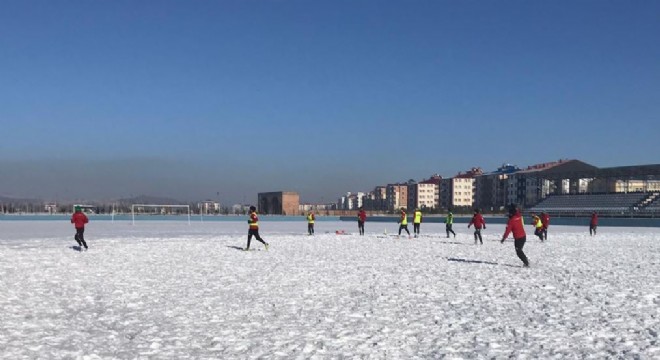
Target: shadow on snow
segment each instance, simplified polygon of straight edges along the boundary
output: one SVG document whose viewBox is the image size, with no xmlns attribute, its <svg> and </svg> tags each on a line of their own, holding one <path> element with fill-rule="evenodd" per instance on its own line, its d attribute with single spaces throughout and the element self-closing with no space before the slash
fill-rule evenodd
<svg viewBox="0 0 660 360">
<path fill-rule="evenodd" d="M 479 260 L 474 260 L 458 258 L 447 258 L 448 261 L 466 263 L 479 264 L 492 265 L 496 265 L 512 267 L 516 267 L 517 268 L 521 266 L 517 266 L 509 264 L 502 264 L 495 262 Z"/>
</svg>

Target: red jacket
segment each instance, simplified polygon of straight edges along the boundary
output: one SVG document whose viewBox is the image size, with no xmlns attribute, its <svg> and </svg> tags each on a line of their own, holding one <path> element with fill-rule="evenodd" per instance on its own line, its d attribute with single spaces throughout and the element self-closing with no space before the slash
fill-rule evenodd
<svg viewBox="0 0 660 360">
<path fill-rule="evenodd" d="M 524 229 L 524 224 L 522 216 L 519 210 L 510 218 L 507 224 L 505 232 L 502 239 L 506 239 L 511 232 L 513 235 L 514 239 L 521 239 L 527 236 Z"/>
<path fill-rule="evenodd" d="M 485 221 L 483 217 L 480 213 L 476 213 L 478 214 L 474 214 L 473 218 L 471 220 L 468 225 L 468 229 L 471 225 L 475 225 L 475 229 L 479 229 L 484 228 L 485 230 Z"/>
<path fill-rule="evenodd" d="M 84 228 L 85 224 L 87 224 L 89 220 L 85 214 L 81 212 L 76 212 L 72 215 L 71 219 L 71 223 L 73 223 L 76 229 L 79 229 Z"/>
<path fill-rule="evenodd" d="M 543 225 L 543 228 L 546 229 L 549 227 L 550 220 L 550 216 L 546 213 L 540 215 L 542 216 L 540 217 Z"/>
<path fill-rule="evenodd" d="M 590 220 L 590 225 L 595 226 L 599 225 L 598 224 L 598 215 L 596 214 L 592 214 L 591 221 Z"/>
<path fill-rule="evenodd" d="M 358 213 L 358 220 L 364 222 L 366 221 L 367 216 L 365 211 L 364 210 L 360 210 Z"/>
</svg>

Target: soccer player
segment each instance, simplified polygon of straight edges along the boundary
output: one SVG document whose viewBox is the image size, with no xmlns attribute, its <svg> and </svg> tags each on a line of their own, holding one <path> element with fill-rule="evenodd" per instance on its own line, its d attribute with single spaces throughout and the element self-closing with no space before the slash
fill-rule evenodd
<svg viewBox="0 0 660 360">
<path fill-rule="evenodd" d="M 366 213 L 362 207 L 360 207 L 357 216 L 359 232 L 360 235 L 364 235 L 364 224 L 366 220 L 367 216 Z"/>
<path fill-rule="evenodd" d="M 532 213 L 532 224 L 535 228 L 535 230 L 534 235 L 538 236 L 541 241 L 543 241 L 543 226 L 541 218 L 534 213 Z"/>
<path fill-rule="evenodd" d="M 402 230 L 405 230 L 409 237 L 410 239 L 410 233 L 407 226 L 408 222 L 407 215 L 405 209 L 402 207 L 400 210 L 400 218 L 398 222 L 400 224 L 398 232 L 399 237 L 400 236 Z"/>
<path fill-rule="evenodd" d="M 247 246 L 245 251 L 251 250 L 250 249 L 251 238 L 254 236 L 256 240 L 264 244 L 266 250 L 268 250 L 269 244 L 262 239 L 259 234 L 258 216 L 257 215 L 255 206 L 250 206 L 250 212 L 248 221 L 249 227 L 248 233 Z"/>
<path fill-rule="evenodd" d="M 469 223 L 468 226 L 468 230 L 472 224 L 473 226 L 474 224 L 474 239 L 476 245 L 477 243 L 477 238 L 481 244 L 483 245 L 483 242 L 481 232 L 481 228 L 486 229 L 486 225 L 485 221 L 483 217 L 480 213 L 480 209 L 475 209 L 473 217 Z"/>
<path fill-rule="evenodd" d="M 598 216 L 596 212 L 594 210 L 591 217 L 589 230 L 591 236 L 595 236 L 598 224 Z"/>
<path fill-rule="evenodd" d="M 420 232 L 420 227 L 422 220 L 422 213 L 420 209 L 416 207 L 414 214 L 413 220 L 414 236 L 416 238 L 419 236 Z"/>
<path fill-rule="evenodd" d="M 505 232 L 500 242 L 503 243 L 511 232 L 514 238 L 514 245 L 517 256 L 521 259 L 525 267 L 529 267 L 529 262 L 526 256 L 523 251 L 523 248 L 526 241 L 526 234 L 524 228 L 524 224 L 522 216 L 520 210 L 518 210 L 514 204 L 511 204 L 509 208 L 509 219 L 506 227 Z"/>
<path fill-rule="evenodd" d="M 456 233 L 452 230 L 453 222 L 453 213 L 450 211 L 449 211 L 445 220 L 446 228 L 446 230 L 447 238 L 451 237 L 449 235 L 450 231 L 454 236 L 454 238 L 456 237 Z"/>
<path fill-rule="evenodd" d="M 313 212 L 311 211 L 310 211 L 307 216 L 308 228 L 308 235 L 314 235 L 314 230 L 315 216 Z"/>
<path fill-rule="evenodd" d="M 84 239 L 84 235 L 85 225 L 89 222 L 88 218 L 82 211 L 81 206 L 76 206 L 75 211 L 71 218 L 71 223 L 74 224 L 76 231 L 74 238 L 82 249 L 83 246 L 85 249 L 89 249 Z"/>
<path fill-rule="evenodd" d="M 545 212 L 541 212 L 541 214 L 540 218 L 542 222 L 543 228 L 543 234 L 544 240 L 547 240 L 547 234 L 550 221 L 550 215 Z"/>
</svg>

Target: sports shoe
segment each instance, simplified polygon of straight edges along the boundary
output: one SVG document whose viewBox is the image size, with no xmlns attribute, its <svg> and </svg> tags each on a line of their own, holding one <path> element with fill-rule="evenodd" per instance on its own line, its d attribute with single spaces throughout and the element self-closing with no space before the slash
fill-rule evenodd
<svg viewBox="0 0 660 360">
<path fill-rule="evenodd" d="M 248 248 L 246 248 L 242 250 L 246 251 L 249 251 L 251 249 Z"/>
<path fill-rule="evenodd" d="M 269 243 L 265 243 L 264 246 L 265 246 L 265 250 L 268 251 L 269 245 Z"/>
</svg>

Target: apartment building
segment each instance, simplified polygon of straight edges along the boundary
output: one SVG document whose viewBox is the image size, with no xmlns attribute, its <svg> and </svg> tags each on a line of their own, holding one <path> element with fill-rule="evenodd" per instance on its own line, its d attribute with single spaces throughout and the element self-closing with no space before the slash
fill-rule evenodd
<svg viewBox="0 0 660 360">
<path fill-rule="evenodd" d="M 416 183 L 408 184 L 408 198 L 407 205 L 408 209 L 420 208 L 421 209 L 436 209 L 440 207 L 440 184 L 443 178 L 439 175 L 435 174 L 428 179 Z"/>
<path fill-rule="evenodd" d="M 483 171 L 480 168 L 476 167 L 464 173 L 460 172 L 454 178 L 442 179 L 441 184 L 440 196 L 442 206 L 448 209 L 452 209 L 458 207 L 471 207 L 474 205 L 475 197 L 475 178 L 478 176 L 483 175 Z"/>
<path fill-rule="evenodd" d="M 408 189 L 408 184 L 404 183 L 398 183 L 394 184 L 388 184 L 386 187 L 386 191 L 387 211 L 393 211 L 402 207 L 407 209 Z"/>
<path fill-rule="evenodd" d="M 367 210 L 378 211 L 382 211 L 387 210 L 387 186 L 376 186 L 373 191 L 368 192 L 363 199 L 363 207 Z"/>
<path fill-rule="evenodd" d="M 485 211 L 494 211 L 503 210 L 509 204 L 508 195 L 508 179 L 511 174 L 521 170 L 519 167 L 509 164 L 504 164 L 493 172 L 475 177 L 475 202 L 474 206 Z"/>
</svg>

